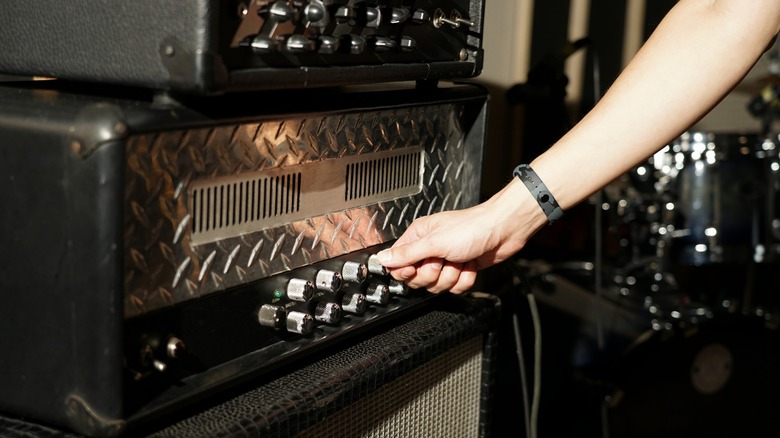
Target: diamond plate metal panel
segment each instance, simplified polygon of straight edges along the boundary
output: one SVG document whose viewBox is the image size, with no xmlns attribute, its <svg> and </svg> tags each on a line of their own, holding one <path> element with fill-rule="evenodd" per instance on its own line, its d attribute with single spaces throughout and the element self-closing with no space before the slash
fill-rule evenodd
<svg viewBox="0 0 780 438">
<path fill-rule="evenodd" d="M 316 262 L 389 241 L 398 237 L 416 217 L 439 211 L 467 207 L 477 203 L 482 147 L 466 147 L 463 119 L 464 104 L 455 103 L 283 119 L 142 134 L 131 137 L 126 146 L 127 161 L 125 195 L 125 317 L 131 317 L 241 285 Z M 213 177 L 234 176 L 266 169 L 380 151 L 421 146 L 425 149 L 423 190 L 417 195 L 340 211 L 313 217 L 219 241 L 195 245 L 190 240 L 189 187 L 192 181 Z"/>
</svg>

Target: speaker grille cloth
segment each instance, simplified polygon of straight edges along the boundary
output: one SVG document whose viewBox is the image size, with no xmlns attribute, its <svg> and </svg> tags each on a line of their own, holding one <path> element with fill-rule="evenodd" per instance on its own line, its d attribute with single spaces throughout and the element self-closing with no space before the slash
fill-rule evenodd
<svg viewBox="0 0 780 438">
<path fill-rule="evenodd" d="M 480 406 L 480 387 L 482 368 L 482 338 L 474 338 L 396 381 L 302 433 L 300 437 L 310 438 L 329 437 L 476 437 L 479 432 Z"/>
</svg>

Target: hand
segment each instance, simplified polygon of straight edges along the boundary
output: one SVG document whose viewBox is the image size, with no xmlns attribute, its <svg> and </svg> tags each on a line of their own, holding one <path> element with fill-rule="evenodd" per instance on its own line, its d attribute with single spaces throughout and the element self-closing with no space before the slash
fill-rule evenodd
<svg viewBox="0 0 780 438">
<path fill-rule="evenodd" d="M 464 292 L 474 285 L 477 271 L 503 261 L 522 248 L 533 233 L 546 223 L 546 218 L 525 187 L 518 181 L 514 181 L 487 202 L 468 209 L 440 213 L 416 219 L 391 248 L 378 253 L 379 260 L 389 271 L 392 276 L 414 288 L 425 288 L 434 293 L 448 290 L 454 293 Z"/>
</svg>

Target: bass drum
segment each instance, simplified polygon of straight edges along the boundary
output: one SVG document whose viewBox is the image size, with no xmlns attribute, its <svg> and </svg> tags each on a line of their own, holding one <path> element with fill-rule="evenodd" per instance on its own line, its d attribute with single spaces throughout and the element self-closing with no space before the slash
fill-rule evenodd
<svg viewBox="0 0 780 438">
<path fill-rule="evenodd" d="M 775 327 L 758 318 L 731 315 L 717 317 L 698 326 L 683 330 L 655 331 L 637 342 L 615 366 L 610 380 L 616 388 L 608 398 L 609 437 L 681 437 L 776 436 L 778 432 L 776 416 L 780 409 L 780 335 Z"/>
<path fill-rule="evenodd" d="M 551 265 L 539 267 L 529 263 L 526 276 L 539 306 L 542 331 L 547 347 L 542 357 L 542 400 L 540 429 L 550 436 L 609 436 L 613 438 L 674 437 L 775 436 L 778 430 L 776 415 L 780 410 L 780 335 L 777 315 L 743 315 L 737 308 L 712 308 L 673 291 L 654 291 L 638 284 L 626 295 L 608 281 L 599 300 L 594 293 L 592 263 L 582 263 L 578 266 Z"/>
</svg>

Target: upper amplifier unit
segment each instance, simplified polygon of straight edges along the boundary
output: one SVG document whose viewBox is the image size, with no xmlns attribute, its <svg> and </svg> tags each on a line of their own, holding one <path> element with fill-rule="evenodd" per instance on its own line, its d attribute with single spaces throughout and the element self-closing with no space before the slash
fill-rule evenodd
<svg viewBox="0 0 780 438">
<path fill-rule="evenodd" d="M 0 36 L 4 49 L 0 54 L 0 73 L 54 77 L 78 81 L 107 83 L 200 94 L 253 89 L 328 87 L 348 84 L 461 78 L 477 76 L 482 68 L 482 29 L 484 0 L 202 0 L 161 2 L 156 0 L 82 0 L 77 7 L 61 7 L 54 14 L 50 2 L 42 0 L 4 0 L 1 10 Z"/>
</svg>

